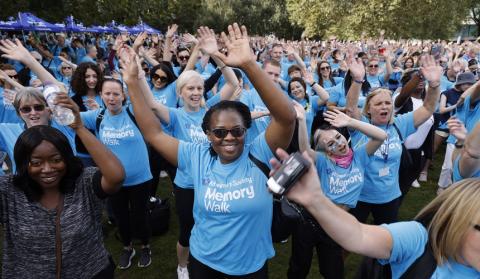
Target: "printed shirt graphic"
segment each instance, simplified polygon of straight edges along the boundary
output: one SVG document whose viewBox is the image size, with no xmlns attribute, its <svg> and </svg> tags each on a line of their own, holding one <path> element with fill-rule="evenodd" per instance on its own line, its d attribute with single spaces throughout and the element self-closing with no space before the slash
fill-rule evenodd
<svg viewBox="0 0 480 279">
<path fill-rule="evenodd" d="M 261 133 L 251 145 L 246 145 L 241 156 L 236 160 L 228 164 L 222 164 L 218 158 L 210 155 L 208 144 L 197 144 L 180 141 L 178 156 L 178 168 L 190 173 L 193 178 L 195 194 L 193 213 L 195 222 L 190 239 L 190 252 L 196 259 L 214 269 L 230 275 L 239 275 L 251 273 L 261 268 L 266 260 L 274 256 L 271 234 L 272 210 L 272 197 L 266 186 L 267 177 L 261 171 L 248 157 L 249 152 L 262 162 L 267 163 L 273 155 L 266 142 L 264 133 Z"/>
<path fill-rule="evenodd" d="M 178 97 L 177 99 L 176 88 L 176 81 L 171 83 L 165 87 L 161 89 L 156 89 L 152 87 L 152 89 L 151 90 L 155 101 L 160 103 L 168 107 L 173 107 L 173 108 L 177 107 Z"/>
<path fill-rule="evenodd" d="M 391 201 L 401 195 L 399 184 L 399 175 L 400 160 L 402 152 L 402 143 L 396 130 L 393 125 L 384 125 L 379 127 L 387 132 L 387 138 L 377 151 L 375 152 L 370 164 L 365 168 L 365 182 L 359 200 L 365 202 L 377 204 L 386 203 Z M 414 126 L 413 112 L 396 116 L 394 121 L 401 133 L 404 139 L 417 130 Z M 352 142 L 354 147 L 364 144 L 368 141 L 368 137 L 356 130 L 351 133 Z M 361 121 L 368 122 L 370 120 L 364 117 Z"/>
<path fill-rule="evenodd" d="M 344 168 L 337 165 L 323 153 L 317 151 L 316 165 L 320 180 L 322 189 L 326 196 L 335 203 L 338 204 L 345 205 L 351 208 L 355 207 L 364 183 L 364 167 L 370 163 L 370 158 L 366 151 L 366 144 L 363 144 L 362 146 L 355 150 L 352 162 L 348 168 Z"/>
<path fill-rule="evenodd" d="M 382 264 L 390 263 L 392 272 L 392 278 L 397 279 L 401 277 L 403 273 L 407 271 L 409 266 L 414 263 L 415 260 L 422 255 L 426 244 L 428 240 L 428 232 L 421 224 L 415 221 L 411 221 L 407 222 L 399 222 L 382 226 L 386 228 L 392 236 L 393 241 L 393 245 L 389 259 L 385 260 L 378 260 Z M 431 278 L 447 279 L 454 278 L 480 278 L 480 273 L 471 267 L 468 267 L 452 260 L 449 260 L 441 266 L 437 266 Z"/>
<path fill-rule="evenodd" d="M 129 186 L 136 185 L 145 182 L 152 178 L 149 165 L 148 152 L 144 141 L 142 135 L 127 113 L 126 107 L 122 107 L 122 112 L 116 115 L 111 115 L 107 109 L 105 112 L 104 117 L 100 125 L 99 130 L 96 136 L 106 147 L 114 153 L 121 162 L 126 173 L 126 177 L 123 186 Z M 81 112 L 81 117 L 85 127 L 92 130 L 96 130 L 96 118 L 102 109 L 93 111 Z M 130 110 L 133 114 L 133 108 L 130 106 Z"/>
</svg>

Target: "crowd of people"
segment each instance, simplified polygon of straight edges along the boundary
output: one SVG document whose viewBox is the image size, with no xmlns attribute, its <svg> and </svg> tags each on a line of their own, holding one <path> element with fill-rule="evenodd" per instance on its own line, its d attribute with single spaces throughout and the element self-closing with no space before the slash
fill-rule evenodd
<svg viewBox="0 0 480 279">
<path fill-rule="evenodd" d="M 195 34 L 179 34 L 177 24 L 170 25 L 164 35 L 112 35 L 58 34 L 38 38 L 32 34 L 0 40 L 0 222 L 3 232 L 2 278 L 113 278 L 115 269 L 129 269 L 135 258 L 138 267 L 148 267 L 155 258 L 150 249 L 151 232 L 147 202 L 156 194 L 160 176 L 167 174 L 172 183 L 179 226 L 177 246 L 177 278 L 268 278 L 268 260 L 275 256 L 272 234 L 275 213 L 274 198 L 266 186 L 267 177 L 264 167 L 275 171 L 291 152 L 299 151 L 313 165 L 285 197 L 306 209 L 307 221 L 296 221 L 290 232 L 292 249 L 286 278 L 306 278 L 310 270 L 314 247 L 317 252 L 320 272 L 324 278 L 344 278 L 345 250 L 377 259 L 381 265 L 390 264 L 392 278 L 400 278 L 419 266 L 418 259 L 431 255 L 434 266 L 425 278 L 480 278 L 480 69 L 480 42 L 389 40 L 382 37 L 357 41 L 315 40 L 288 41 L 270 36 L 248 36 L 246 28 L 235 23 L 219 35 L 207 27 L 200 27 Z M 410 188 L 433 178 L 429 173 L 432 159 L 443 160 L 436 198 L 421 211 L 414 221 L 398 222 L 399 209 Z M 113 259 L 105 247 L 102 232 L 103 215 L 117 226 L 123 247 L 119 259 Z M 56 121 L 56 110 L 61 107 L 70 109 L 75 117 L 73 123 L 67 126 Z M 41 92 L 51 84 L 59 87 L 53 106 Z M 140 247 L 134 247 L 133 238 L 140 239 Z M 373 225 L 365 224 L 371 212 Z M 445 154 L 437 153 L 446 142 Z"/>
</svg>

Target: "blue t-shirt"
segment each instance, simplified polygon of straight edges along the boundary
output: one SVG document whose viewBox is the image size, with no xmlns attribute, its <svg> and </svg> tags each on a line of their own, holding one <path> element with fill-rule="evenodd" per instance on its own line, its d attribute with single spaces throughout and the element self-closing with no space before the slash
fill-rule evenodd
<svg viewBox="0 0 480 279">
<path fill-rule="evenodd" d="M 82 57 L 79 64 L 84 63 L 92 63 L 97 64 L 95 60 L 89 56 L 87 55 L 86 55 Z"/>
<path fill-rule="evenodd" d="M 470 177 L 462 177 L 460 173 L 459 167 L 459 163 L 461 156 L 462 155 L 460 155 L 456 157 L 453 163 L 453 182 L 457 182 L 463 179 L 470 178 L 475 178 L 473 177 L 479 178 L 480 176 L 480 169 Z"/>
<path fill-rule="evenodd" d="M 321 109 L 321 108 L 318 104 L 319 96 L 311 96 L 308 104 L 305 99 L 298 101 L 305 109 L 305 117 L 307 129 L 307 133 L 308 139 L 310 139 L 312 124 L 313 124 L 313 120 L 315 116 Z"/>
<path fill-rule="evenodd" d="M 376 88 L 384 86 L 385 82 L 384 80 L 384 76 L 380 74 L 374 75 L 373 76 L 368 74 L 366 75 L 366 79 L 370 84 L 371 88 Z"/>
<path fill-rule="evenodd" d="M 251 101 L 250 106 L 251 104 L 250 111 L 253 112 L 264 112 L 269 111 L 268 109 L 261 98 L 258 92 L 254 89 L 248 91 L 250 95 Z M 252 127 L 254 127 L 256 135 L 257 134 L 258 135 L 266 130 L 266 129 L 270 123 L 270 116 L 265 116 L 256 119 L 252 121 Z"/>
<path fill-rule="evenodd" d="M 411 221 L 407 222 L 401 222 L 383 225 L 390 233 L 392 237 L 393 244 L 389 259 L 385 260 L 378 260 L 382 264 L 390 263 L 392 274 L 392 278 L 397 279 L 401 277 L 415 261 L 419 257 L 423 254 L 428 238 L 428 233 L 424 226 L 415 221 Z M 453 260 L 450 260 L 443 265 L 437 266 L 431 278 L 480 278 L 480 272 L 471 267 L 468 267 Z"/>
<path fill-rule="evenodd" d="M 23 123 L 22 119 L 18 116 L 14 107 L 13 104 L 8 103 L 4 103 L 3 92 L 4 94 L 4 88 L 0 86 L 0 123 Z"/>
<path fill-rule="evenodd" d="M 440 83 L 440 91 L 442 92 L 453 88 L 455 83 L 449 80 L 448 80 L 447 76 L 443 75 L 441 78 Z"/>
<path fill-rule="evenodd" d="M 455 116 L 464 123 L 468 133 L 469 133 L 473 130 L 475 126 L 480 120 L 480 100 L 473 104 L 471 102 L 471 96 L 467 96 L 464 101 L 463 105 L 461 107 L 457 107 L 457 112 Z M 447 139 L 447 143 L 455 143 L 456 139 L 451 133 Z"/>
<path fill-rule="evenodd" d="M 402 152 L 402 143 L 394 126 L 392 125 L 387 125 L 383 126 L 377 126 L 387 132 L 387 138 L 381 146 L 376 151 L 370 163 L 365 167 L 365 182 L 359 200 L 363 202 L 378 204 L 387 203 L 400 196 L 401 192 L 399 186 L 399 174 L 400 160 Z M 416 131 L 414 124 L 413 112 L 403 114 L 395 117 L 394 121 L 404 139 Z M 352 142 L 354 147 L 364 144 L 368 141 L 368 137 L 357 131 L 352 131 L 351 136 Z M 363 117 L 362 121 L 369 122 L 367 118 Z"/>
<path fill-rule="evenodd" d="M 176 80 L 165 87 L 160 89 L 155 89 L 154 87 L 151 89 L 153 96 L 155 100 L 156 101 L 168 107 L 176 108 L 178 103 L 178 98 L 176 92 Z"/>
<path fill-rule="evenodd" d="M 104 108 L 105 106 L 103 101 L 100 95 L 95 95 L 95 97 L 94 99 L 96 103 L 101 107 L 99 108 Z M 83 97 L 82 95 L 82 100 L 85 106 L 88 110 L 92 110 L 87 106 L 87 101 L 89 98 L 88 96 L 84 95 Z"/>
<path fill-rule="evenodd" d="M 18 138 L 23 131 L 25 131 L 25 123 L 0 123 L 0 151 L 3 151 L 7 153 L 12 163 L 12 173 L 15 173 L 16 169 L 14 158 L 14 147 Z M 53 119 L 50 124 L 54 128 L 55 128 L 61 132 L 66 136 L 73 151 L 76 155 L 75 140 L 75 134 L 74 130 L 67 126 L 60 125 Z"/>
<path fill-rule="evenodd" d="M 194 181 L 194 199 L 193 214 L 195 222 L 190 239 L 190 254 L 204 264 L 216 270 L 231 275 L 243 275 L 257 271 L 264 265 L 266 260 L 274 256 L 274 252 L 271 236 L 272 208 L 272 197 L 266 186 L 267 177 L 263 173 L 248 157 L 249 153 L 266 164 L 273 155 L 266 141 L 264 132 L 250 145 L 245 145 L 243 152 L 236 161 L 226 164 L 222 164 L 217 156 L 212 157 L 209 150 L 209 144 L 197 144 L 180 141 L 178 152 L 178 168 L 190 173 Z"/>
<path fill-rule="evenodd" d="M 324 89 L 329 93 L 329 97 L 328 102 L 336 104 L 337 107 L 345 107 L 346 105 L 346 96 L 343 81 L 335 86 L 328 88 Z"/>
<path fill-rule="evenodd" d="M 122 107 L 122 112 L 116 115 L 112 115 L 107 109 L 99 126 L 99 131 L 96 131 L 96 137 L 110 150 L 115 154 L 122 164 L 126 174 L 123 186 L 133 186 L 150 180 L 152 177 L 150 170 L 149 160 L 147 148 L 141 133 L 126 111 L 126 107 Z M 85 127 L 92 130 L 96 130 L 96 119 L 102 109 L 91 111 L 81 112 L 81 117 Z M 133 109 L 129 107 L 130 110 L 133 114 Z"/>
<path fill-rule="evenodd" d="M 356 205 L 361 191 L 364 184 L 364 176 L 365 168 L 370 162 L 370 157 L 367 153 L 366 148 L 366 144 L 364 144 L 355 150 L 352 162 L 348 168 L 345 168 L 338 166 L 322 152 L 317 152 L 316 165 L 320 180 L 322 189 L 326 196 L 336 204 L 345 205 L 353 209 Z"/>
</svg>

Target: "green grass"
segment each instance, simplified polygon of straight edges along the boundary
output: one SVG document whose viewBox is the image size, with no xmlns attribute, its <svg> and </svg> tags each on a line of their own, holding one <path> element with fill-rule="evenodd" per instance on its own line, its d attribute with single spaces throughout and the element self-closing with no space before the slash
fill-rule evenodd
<svg viewBox="0 0 480 279">
<path fill-rule="evenodd" d="M 153 260 L 152 265 L 146 268 L 140 268 L 136 266 L 137 256 L 134 260 L 134 264 L 127 270 L 116 270 L 116 278 L 162 278 L 171 279 L 176 278 L 176 268 L 177 264 L 176 253 L 176 246 L 178 227 L 177 217 L 175 213 L 174 205 L 174 200 L 171 195 L 171 185 L 169 179 L 166 179 L 161 179 L 159 189 L 159 196 L 163 198 L 169 198 L 171 203 L 171 209 L 170 230 L 165 234 L 158 237 L 153 237 L 151 241 L 152 255 Z M 441 164 L 443 159 L 444 150 L 443 148 L 437 152 L 437 159 L 434 163 L 434 168 L 429 173 L 429 182 L 423 182 L 420 189 L 412 188 L 406 198 L 400 210 L 400 220 L 411 220 L 421 208 L 435 197 L 436 185 Z M 276 256 L 269 261 L 269 278 L 286 278 L 291 247 L 291 242 L 275 245 Z M 111 229 L 105 241 L 107 249 L 112 253 L 114 259 L 117 260 L 121 251 L 122 247 L 121 243 L 115 238 L 115 229 Z M 359 255 L 350 254 L 347 259 L 345 264 L 346 272 L 346 278 L 353 278 L 355 272 L 361 259 Z M 314 257 L 308 278 L 319 278 L 318 264 L 315 253 Z M 0 238 L 3 238 L 3 229 L 0 233 Z"/>
</svg>

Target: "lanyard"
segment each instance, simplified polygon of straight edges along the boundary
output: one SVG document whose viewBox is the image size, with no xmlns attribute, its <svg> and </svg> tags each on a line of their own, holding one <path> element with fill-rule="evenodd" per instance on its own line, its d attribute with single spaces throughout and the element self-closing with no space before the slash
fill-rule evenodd
<svg viewBox="0 0 480 279">
<path fill-rule="evenodd" d="M 390 142 L 390 136 L 388 132 L 389 130 L 389 124 L 387 124 L 386 130 L 387 134 L 387 138 L 384 142 L 380 149 L 381 154 L 384 160 L 384 163 L 387 163 L 388 159 Z"/>
</svg>

